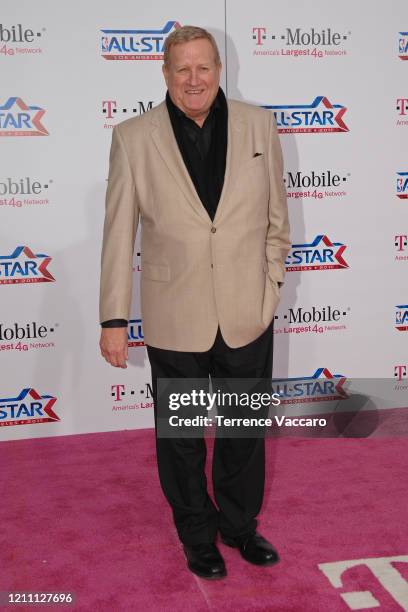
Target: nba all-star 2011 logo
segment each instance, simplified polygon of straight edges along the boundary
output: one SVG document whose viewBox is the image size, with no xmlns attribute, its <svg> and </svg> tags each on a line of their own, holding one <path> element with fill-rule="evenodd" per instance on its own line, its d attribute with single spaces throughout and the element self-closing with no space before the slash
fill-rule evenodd
<svg viewBox="0 0 408 612">
<path fill-rule="evenodd" d="M 318 368 L 312 376 L 298 377 L 272 381 L 273 392 L 280 394 L 281 404 L 289 404 L 306 403 L 326 401 L 332 401 L 342 399 L 346 399 L 348 395 L 345 388 L 346 377 L 340 374 L 333 374 L 326 368 Z"/>
<path fill-rule="evenodd" d="M 279 31 L 273 27 L 261 26 L 252 27 L 252 38 L 254 45 L 253 56 L 262 56 L 307 57 L 318 59 L 324 58 L 330 56 L 342 56 L 347 55 L 347 51 L 346 46 L 352 32 L 346 31 L 340 32 L 332 28 L 313 28 L 287 27 Z"/>
<path fill-rule="evenodd" d="M 40 395 L 34 388 L 24 388 L 17 397 L 0 399 L 0 427 L 6 426 L 32 424 L 61 421 L 54 411 L 53 407 L 57 400 L 56 397 L 49 395 Z"/>
<path fill-rule="evenodd" d="M 163 47 L 166 37 L 173 31 L 181 27 L 178 21 L 168 21 L 163 28 L 131 29 L 102 29 L 101 44 L 101 49 L 102 57 L 107 60 L 163 60 Z"/>
<path fill-rule="evenodd" d="M 274 114 L 279 133 L 307 133 L 330 132 L 348 132 L 349 129 L 342 118 L 348 109 L 340 104 L 332 104 L 326 96 L 317 96 L 311 104 L 283 105 L 263 105 L 263 107 L 274 112 Z"/>
<path fill-rule="evenodd" d="M 310 243 L 305 243 L 293 244 L 286 260 L 286 271 L 307 271 L 324 270 L 345 269 L 350 268 L 342 255 L 347 247 L 342 243 L 338 242 L 334 242 L 326 235 L 319 235 Z"/>
<path fill-rule="evenodd" d="M 408 331 L 408 305 L 397 305 L 395 313 L 395 326 L 396 330 L 403 332 Z"/>
<path fill-rule="evenodd" d="M 401 199 L 408 199 L 408 172 L 397 172 L 396 193 L 397 197 Z"/>
<path fill-rule="evenodd" d="M 41 122 L 42 118 L 45 113 L 44 109 L 35 105 L 28 105 L 19 97 L 11 97 L 2 105 L 0 105 L 0 136 L 48 136 L 48 132 Z"/>
<path fill-rule="evenodd" d="M 145 346 L 143 333 L 142 326 L 142 318 L 134 319 L 129 320 L 128 325 L 128 347 L 138 347 Z"/>
<path fill-rule="evenodd" d="M 400 59 L 403 60 L 408 60 L 408 32 L 399 32 L 398 43 L 398 54 Z"/>
<path fill-rule="evenodd" d="M 9 255 L 0 255 L 0 285 L 5 284 L 33 283 L 48 282 L 52 282 L 56 280 L 47 269 L 52 258 L 48 255 L 39 253 L 35 254 L 28 246 L 19 246 Z"/>
</svg>

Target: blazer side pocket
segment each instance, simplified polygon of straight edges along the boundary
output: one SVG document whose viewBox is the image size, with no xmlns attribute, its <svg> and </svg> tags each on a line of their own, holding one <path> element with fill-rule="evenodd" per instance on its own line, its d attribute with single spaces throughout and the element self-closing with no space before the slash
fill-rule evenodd
<svg viewBox="0 0 408 612">
<path fill-rule="evenodd" d="M 271 279 L 269 275 L 268 268 L 268 264 L 266 260 L 264 260 L 263 264 L 263 268 L 268 281 L 270 283 L 277 294 L 280 298 L 280 288 L 277 282 L 277 281 Z"/>
<path fill-rule="evenodd" d="M 170 269 L 168 265 L 164 264 L 155 264 L 147 262 L 142 262 L 142 278 L 160 282 L 166 282 L 170 280 Z"/>
</svg>

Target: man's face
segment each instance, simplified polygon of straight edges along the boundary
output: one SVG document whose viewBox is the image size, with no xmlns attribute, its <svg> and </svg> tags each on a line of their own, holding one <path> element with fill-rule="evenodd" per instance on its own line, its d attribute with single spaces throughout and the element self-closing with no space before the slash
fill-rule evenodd
<svg viewBox="0 0 408 612">
<path fill-rule="evenodd" d="M 186 43 L 176 44 L 170 49 L 168 66 L 163 66 L 163 72 L 170 96 L 175 105 L 179 107 L 186 115 L 201 125 L 204 121 L 217 94 L 219 86 L 221 67 L 216 61 L 214 50 L 209 40 L 205 39 L 196 39 Z"/>
</svg>

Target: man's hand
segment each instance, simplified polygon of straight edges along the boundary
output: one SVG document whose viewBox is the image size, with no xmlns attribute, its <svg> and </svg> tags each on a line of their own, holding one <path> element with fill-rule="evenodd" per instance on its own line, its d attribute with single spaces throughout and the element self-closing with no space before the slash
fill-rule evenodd
<svg viewBox="0 0 408 612">
<path fill-rule="evenodd" d="M 127 368 L 126 362 L 128 358 L 128 336 L 127 327 L 118 327 L 114 328 L 102 328 L 101 332 L 100 345 L 101 354 L 107 362 L 116 367 Z"/>
</svg>

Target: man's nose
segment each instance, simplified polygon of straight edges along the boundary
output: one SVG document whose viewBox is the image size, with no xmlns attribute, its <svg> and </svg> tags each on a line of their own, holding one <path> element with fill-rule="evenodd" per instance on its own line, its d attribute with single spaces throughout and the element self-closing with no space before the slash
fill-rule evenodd
<svg viewBox="0 0 408 612">
<path fill-rule="evenodd" d="M 189 78 L 189 84 L 193 86 L 199 83 L 199 78 L 198 71 L 193 69 L 193 70 L 190 71 Z"/>
</svg>

